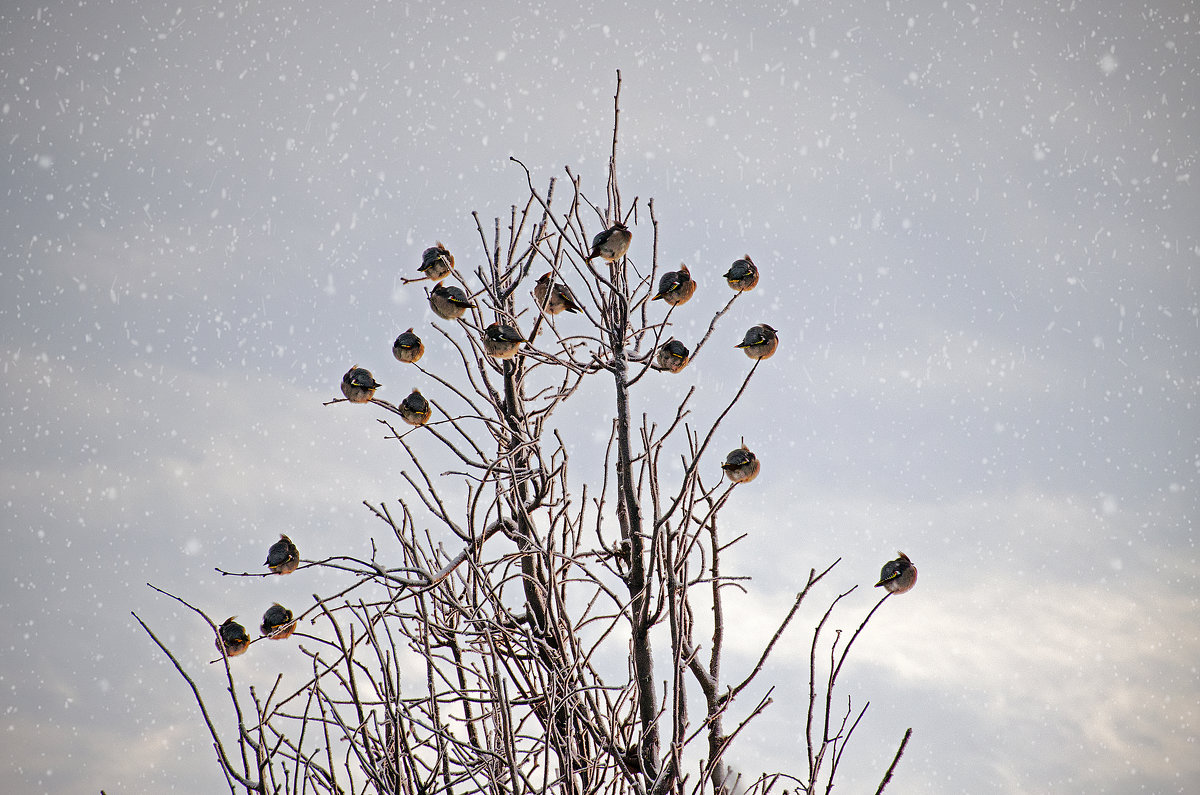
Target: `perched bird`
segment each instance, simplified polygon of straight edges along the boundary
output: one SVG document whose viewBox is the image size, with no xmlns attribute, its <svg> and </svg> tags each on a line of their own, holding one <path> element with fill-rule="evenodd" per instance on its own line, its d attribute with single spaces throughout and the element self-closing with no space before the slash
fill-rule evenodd
<svg viewBox="0 0 1200 795">
<path fill-rule="evenodd" d="M 277 603 L 275 603 L 265 611 L 260 629 L 262 635 L 274 639 L 284 639 L 292 635 L 296 627 L 292 611 Z"/>
<path fill-rule="evenodd" d="M 494 322 L 485 329 L 483 340 L 483 347 L 488 356 L 498 359 L 511 359 L 516 355 L 521 343 L 526 341 L 519 331 L 512 326 Z"/>
<path fill-rule="evenodd" d="M 741 447 L 730 452 L 721 466 L 728 478 L 734 483 L 747 483 L 755 479 L 759 473 L 760 463 L 755 454 L 743 443 Z"/>
<path fill-rule="evenodd" d="M 429 303 L 433 311 L 439 316 L 448 320 L 459 319 L 466 313 L 467 309 L 474 307 L 462 290 L 455 286 L 444 286 L 442 282 L 438 282 L 433 289 L 429 297 Z"/>
<path fill-rule="evenodd" d="M 244 627 L 235 621 L 236 616 L 228 618 L 219 628 L 218 637 L 215 642 L 218 652 L 229 657 L 237 656 L 244 653 L 248 648 L 250 639 Z"/>
<path fill-rule="evenodd" d="M 415 387 L 410 394 L 399 404 L 398 408 L 402 419 L 410 425 L 417 426 L 425 424 L 431 416 L 431 408 L 429 403 Z"/>
<path fill-rule="evenodd" d="M 657 352 L 656 361 L 659 369 L 672 373 L 678 373 L 688 365 L 690 353 L 687 347 L 680 341 L 672 339 L 660 347 Z"/>
<path fill-rule="evenodd" d="M 300 563 L 300 555 L 297 547 L 288 536 L 281 534 L 280 539 L 269 548 L 267 559 L 264 563 L 273 573 L 284 575 L 294 572 Z"/>
<path fill-rule="evenodd" d="M 398 336 L 394 342 L 392 350 L 394 357 L 402 363 L 415 363 L 419 361 L 425 352 L 425 348 L 423 342 L 414 332 L 412 327 Z"/>
<path fill-rule="evenodd" d="M 885 563 L 881 570 L 880 579 L 874 587 L 884 587 L 888 592 L 898 594 L 906 593 L 914 587 L 917 579 L 917 569 L 903 552 L 899 552 L 899 557 L 895 560 Z"/>
<path fill-rule="evenodd" d="M 672 306 L 678 306 L 687 302 L 693 295 L 696 289 L 696 281 L 690 277 L 690 273 L 686 265 L 681 263 L 680 270 L 666 273 L 660 279 L 658 292 L 651 300 L 657 300 L 661 299 Z"/>
<path fill-rule="evenodd" d="M 538 306 L 543 308 L 549 314 L 556 315 L 564 311 L 572 313 L 577 313 L 581 311 L 581 307 L 569 287 L 564 284 L 556 283 L 552 284 L 554 276 L 553 272 L 548 272 L 539 278 L 534 287 L 534 296 Z"/>
<path fill-rule="evenodd" d="M 373 398 L 375 390 L 382 385 L 375 381 L 370 371 L 355 365 L 342 377 L 341 388 L 344 395 L 350 402 L 359 403 L 367 403 Z"/>
<path fill-rule="evenodd" d="M 596 234 L 593 239 L 590 255 L 585 259 L 589 260 L 599 257 L 611 262 L 620 258 L 627 252 L 631 241 L 631 233 L 623 223 L 617 221 L 613 226 Z"/>
<path fill-rule="evenodd" d="M 445 278 L 450 273 L 454 266 L 454 256 L 438 241 L 435 246 L 425 249 L 422 255 L 422 265 L 418 268 L 425 278 L 435 281 L 439 281 Z"/>
<path fill-rule="evenodd" d="M 759 280 L 759 271 L 747 253 L 743 258 L 735 261 L 724 275 L 730 287 L 739 293 L 751 290 L 756 286 Z"/>
<path fill-rule="evenodd" d="M 770 358 L 775 352 L 778 346 L 778 338 L 776 330 L 769 325 L 764 323 L 750 328 L 746 333 L 742 342 L 735 347 L 743 349 L 749 358 L 759 360 Z"/>
</svg>

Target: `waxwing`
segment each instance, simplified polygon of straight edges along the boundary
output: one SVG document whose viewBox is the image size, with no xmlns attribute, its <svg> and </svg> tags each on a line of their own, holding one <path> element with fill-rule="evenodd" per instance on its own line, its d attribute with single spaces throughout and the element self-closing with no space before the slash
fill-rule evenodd
<svg viewBox="0 0 1200 795">
<path fill-rule="evenodd" d="M 469 308 L 473 308 L 475 304 L 471 303 L 463 291 L 455 286 L 445 286 L 441 281 L 433 288 L 429 297 L 429 305 L 438 316 L 448 320 L 453 320 L 461 318 Z"/>
<path fill-rule="evenodd" d="M 679 270 L 665 273 L 660 279 L 658 292 L 651 300 L 657 300 L 661 299 L 671 306 L 678 306 L 687 302 L 694 295 L 696 288 L 696 281 L 690 277 L 690 273 L 686 265 L 682 263 Z"/>
<path fill-rule="evenodd" d="M 881 570 L 880 579 L 874 587 L 882 587 L 890 593 L 899 594 L 906 593 L 914 587 L 917 579 L 917 570 L 907 555 L 902 552 L 898 552 L 899 557 L 884 564 Z"/>
<path fill-rule="evenodd" d="M 554 276 L 553 272 L 548 272 L 540 277 L 534 287 L 534 295 L 537 305 L 544 308 L 547 313 L 555 315 L 564 311 L 574 313 L 580 312 L 581 308 L 570 288 L 560 283 L 553 283 Z"/>
<path fill-rule="evenodd" d="M 494 322 L 486 328 L 483 337 L 483 348 L 488 355 L 497 359 L 511 359 L 516 355 L 521 343 L 526 341 L 518 330 L 512 326 Z"/>
<path fill-rule="evenodd" d="M 678 373 L 688 365 L 690 353 L 688 349 L 682 342 L 672 339 L 658 348 L 656 362 L 659 369 L 672 373 Z"/>
<path fill-rule="evenodd" d="M 764 323 L 750 328 L 746 333 L 742 342 L 736 346 L 744 351 L 749 358 L 759 360 L 770 358 L 776 351 L 778 344 L 778 338 L 776 330 L 769 325 Z"/>
<path fill-rule="evenodd" d="M 348 401 L 356 403 L 367 403 L 373 398 L 375 390 L 382 385 L 375 381 L 370 371 L 355 365 L 344 375 L 341 384 L 341 390 Z"/>
<path fill-rule="evenodd" d="M 425 249 L 422 255 L 422 265 L 418 268 L 423 277 L 434 281 L 443 280 L 451 271 L 454 267 L 454 256 L 438 241 L 435 246 Z"/>
<path fill-rule="evenodd" d="M 275 603 L 265 611 L 260 629 L 262 635 L 269 638 L 278 640 L 287 638 L 293 633 L 296 627 L 292 611 L 277 603 Z"/>
<path fill-rule="evenodd" d="M 760 461 L 752 451 L 743 443 L 741 447 L 730 452 L 722 465 L 724 472 L 733 483 L 747 483 L 755 479 L 759 473 L 760 467 Z"/>
<path fill-rule="evenodd" d="M 590 253 L 586 260 L 600 257 L 607 261 L 614 261 L 620 258 L 627 252 L 631 241 L 631 233 L 623 223 L 617 221 L 613 226 L 596 234 L 593 239 Z"/>
<path fill-rule="evenodd" d="M 264 564 L 274 573 L 283 575 L 294 572 L 298 567 L 300 560 L 298 548 L 287 535 L 281 534 L 280 539 L 269 548 L 267 558 Z"/>
<path fill-rule="evenodd" d="M 402 419 L 410 425 L 417 426 L 425 424 L 431 416 L 431 407 L 429 403 L 415 387 L 410 394 L 399 404 L 398 408 Z"/>
<path fill-rule="evenodd" d="M 759 280 L 759 271 L 748 254 L 741 259 L 735 261 L 724 275 L 730 287 L 739 293 L 751 290 L 756 286 Z"/>
<path fill-rule="evenodd" d="M 248 648 L 250 639 L 244 627 L 235 621 L 236 616 L 229 618 L 220 626 L 215 644 L 218 651 L 224 655 L 230 657 L 237 656 L 244 653 Z"/>
<path fill-rule="evenodd" d="M 414 332 L 413 328 L 409 328 L 406 332 L 402 332 L 395 340 L 392 349 L 394 357 L 402 363 L 415 363 L 419 361 L 425 352 L 425 348 L 423 342 Z"/>
</svg>

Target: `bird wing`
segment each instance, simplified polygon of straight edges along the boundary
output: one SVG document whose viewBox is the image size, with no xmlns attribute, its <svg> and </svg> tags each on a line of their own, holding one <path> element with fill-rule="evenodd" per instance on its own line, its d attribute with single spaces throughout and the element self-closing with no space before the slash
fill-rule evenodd
<svg viewBox="0 0 1200 795">
<path fill-rule="evenodd" d="M 747 332 L 742 343 L 736 346 L 740 348 L 761 344 L 768 341 L 767 335 L 762 328 L 756 327 Z"/>
<path fill-rule="evenodd" d="M 664 275 L 660 281 L 658 293 L 651 300 L 657 300 L 676 289 L 686 281 L 685 277 L 678 272 L 672 272 Z"/>
<path fill-rule="evenodd" d="M 593 251 L 601 246 L 610 239 L 613 233 L 611 229 L 606 229 L 596 234 L 593 239 L 592 246 Z"/>
<path fill-rule="evenodd" d="M 900 571 L 894 567 L 885 567 L 884 571 L 881 575 L 881 579 L 876 583 L 875 587 L 883 586 L 886 583 L 900 576 Z"/>
</svg>

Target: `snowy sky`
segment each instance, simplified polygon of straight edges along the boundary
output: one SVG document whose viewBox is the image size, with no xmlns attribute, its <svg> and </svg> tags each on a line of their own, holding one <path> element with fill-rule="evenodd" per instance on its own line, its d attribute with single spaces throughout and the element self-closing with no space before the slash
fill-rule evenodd
<svg viewBox="0 0 1200 795">
<path fill-rule="evenodd" d="M 903 548 L 921 569 L 919 587 L 887 604 L 848 673 L 849 692 L 872 705 L 849 760 L 854 791 L 876 784 L 906 726 L 915 734 L 892 788 L 896 793 L 1185 792 L 1200 782 L 1200 612 L 1197 608 L 1198 325 L 1200 21 L 1193 3 L 762 2 L 629 5 L 396 3 L 216 2 L 201 8 L 84 0 L 44 7 L 13 1 L 0 10 L 0 115 L 5 175 L 0 191 L 3 554 L 2 775 L 19 792 L 217 792 L 223 785 L 189 692 L 129 615 L 142 614 L 202 680 L 214 677 L 210 634 L 195 617 L 147 589 L 147 581 L 196 601 L 219 620 L 236 612 L 251 623 L 272 600 L 303 604 L 340 582 L 330 575 L 230 581 L 212 568 L 255 569 L 279 531 L 290 533 L 307 557 L 367 549 L 380 530 L 360 503 L 404 497 L 398 446 L 383 440 L 370 408 L 324 407 L 350 363 L 371 367 L 393 400 L 412 386 L 389 354 L 394 334 L 432 319 L 417 289 L 399 285 L 435 238 L 468 259 L 479 250 L 471 210 L 488 220 L 525 195 L 517 155 L 542 183 L 568 166 L 602 199 L 616 68 L 623 72 L 621 179 L 625 196 L 654 197 L 665 264 L 687 261 L 701 286 L 679 330 L 706 322 L 728 295 L 718 276 L 745 252 L 765 273 L 752 305 L 739 304 L 727 336 L 765 319 L 780 330 L 783 348 L 754 379 L 745 411 L 765 472 L 729 510 L 757 539 L 732 562 L 758 586 L 739 606 L 745 653 L 768 636 L 797 586 L 796 573 L 843 557 L 830 592 L 873 581 L 882 562 Z M 737 762 L 747 772 L 795 761 L 807 639 L 799 632 L 775 662 L 776 708 L 752 730 Z M 640 397 L 677 396 L 694 383 L 709 406 L 739 380 L 746 363 L 731 349 Z M 289 650 L 278 646 L 238 661 L 248 682 L 269 685 Z M 842 623 L 853 627 L 875 594 L 858 591 Z M 631 256 L 648 259 L 648 225 L 636 230 Z"/>
</svg>

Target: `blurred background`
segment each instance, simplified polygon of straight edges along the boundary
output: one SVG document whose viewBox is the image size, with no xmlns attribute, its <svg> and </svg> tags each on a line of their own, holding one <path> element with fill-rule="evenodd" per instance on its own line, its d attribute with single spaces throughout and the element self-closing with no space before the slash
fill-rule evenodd
<svg viewBox="0 0 1200 795">
<path fill-rule="evenodd" d="M 195 615 L 146 588 L 148 581 L 191 600 L 219 621 L 236 613 L 251 628 L 273 600 L 301 609 L 342 580 L 310 571 L 268 580 L 220 577 L 213 568 L 259 572 L 268 545 L 286 531 L 309 560 L 337 553 L 365 555 L 386 529 L 361 505 L 411 496 L 399 474 L 408 461 L 366 406 L 326 406 L 351 363 L 371 368 L 393 403 L 415 385 L 441 395 L 390 357 L 395 334 L 433 320 L 420 285 L 401 285 L 436 239 L 469 271 L 484 262 L 472 210 L 486 223 L 525 200 L 524 160 L 539 188 L 568 166 L 603 205 L 616 69 L 623 74 L 619 175 L 626 203 L 641 197 L 630 257 L 647 266 L 651 236 L 645 200 L 654 197 L 662 266 L 686 262 L 701 285 L 673 332 L 694 341 L 730 294 L 719 275 L 747 252 L 765 274 L 758 289 L 739 301 L 694 367 L 647 381 L 633 410 L 660 417 L 694 384 L 697 421 L 717 415 L 748 366 L 734 346 L 747 326 L 767 321 L 781 332 L 781 351 L 758 371 L 712 462 L 745 438 L 765 462 L 762 476 L 736 492 L 725 522 L 750 534 L 726 565 L 754 579 L 752 595 L 735 599 L 729 675 L 750 665 L 809 571 L 841 558 L 824 596 L 851 588 L 837 625 L 852 630 L 875 601 L 879 566 L 903 549 L 922 572 L 916 590 L 885 604 L 843 675 L 843 694 L 871 707 L 843 761 L 846 791 L 873 791 L 906 727 L 915 733 L 889 791 L 933 793 L 1195 791 L 1200 653 L 1196 535 L 1198 446 L 1197 155 L 1200 25 L 1192 2 L 992 4 L 931 1 L 712 4 L 420 3 L 217 2 L 198 8 L 120 1 L 38 5 L 17 1 L 0 8 L 0 130 L 5 145 L 0 203 L 2 559 L 4 738 L 0 769 L 15 792 L 218 792 L 223 781 L 190 691 L 129 615 L 137 610 L 198 680 L 223 731 L 234 728 L 208 630 Z M 812 606 L 770 662 L 775 706 L 749 728 L 732 760 L 745 774 L 799 766 Z M 564 409 L 581 463 L 607 440 L 612 398 L 597 391 Z M 267 688 L 297 654 L 282 642 L 235 661 L 243 682 Z M 424 365 L 451 350 L 434 339 Z"/>
</svg>

